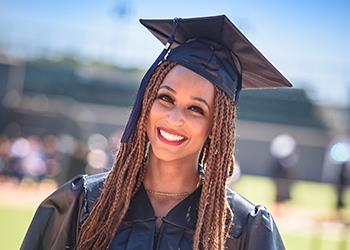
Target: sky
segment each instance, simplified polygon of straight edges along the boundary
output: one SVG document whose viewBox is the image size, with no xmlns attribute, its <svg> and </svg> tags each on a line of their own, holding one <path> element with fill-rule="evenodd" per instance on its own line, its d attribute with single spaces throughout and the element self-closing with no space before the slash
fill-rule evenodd
<svg viewBox="0 0 350 250">
<path fill-rule="evenodd" d="M 194 1 L 186 0 L 169 1 L 113 0 L 87 1 L 77 0 L 73 1 L 13 0 L 1 0 L 0 9 L 0 49 L 19 56 L 45 56 L 50 57 L 62 54 L 70 54 L 119 64 L 124 67 L 139 67 L 146 70 L 162 49 L 162 45 L 138 22 L 139 18 L 159 18 L 190 17 L 226 14 L 230 19 L 267 58 L 298 88 L 304 88 L 312 99 L 327 105 L 346 106 L 350 104 L 350 80 L 347 76 L 350 72 L 350 14 L 350 1 L 343 0 L 325 1 L 308 0 L 281 1 L 237 0 Z"/>
</svg>

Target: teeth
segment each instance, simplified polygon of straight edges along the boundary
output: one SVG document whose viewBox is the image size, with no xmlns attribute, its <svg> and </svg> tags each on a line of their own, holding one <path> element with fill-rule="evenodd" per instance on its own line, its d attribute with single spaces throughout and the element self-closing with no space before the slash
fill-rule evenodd
<svg viewBox="0 0 350 250">
<path fill-rule="evenodd" d="M 162 136 L 163 137 L 168 140 L 171 141 L 179 141 L 184 139 L 184 137 L 179 136 L 168 133 L 160 129 L 160 133 Z"/>
</svg>

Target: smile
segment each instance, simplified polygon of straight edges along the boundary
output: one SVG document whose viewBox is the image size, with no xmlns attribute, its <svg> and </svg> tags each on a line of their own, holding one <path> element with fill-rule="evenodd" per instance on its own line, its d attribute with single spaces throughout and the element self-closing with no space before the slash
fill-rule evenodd
<svg viewBox="0 0 350 250">
<path fill-rule="evenodd" d="M 159 128 L 157 128 L 158 136 L 161 141 L 171 145 L 179 145 L 183 143 L 187 138 L 178 134 L 171 133 L 170 131 Z"/>
</svg>

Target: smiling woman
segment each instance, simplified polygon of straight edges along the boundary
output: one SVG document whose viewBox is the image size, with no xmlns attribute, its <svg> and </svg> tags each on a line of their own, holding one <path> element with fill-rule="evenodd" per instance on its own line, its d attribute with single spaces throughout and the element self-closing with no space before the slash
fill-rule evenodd
<svg viewBox="0 0 350 250">
<path fill-rule="evenodd" d="M 229 249 L 264 250 L 285 249 L 273 219 L 269 212 L 262 206 L 255 206 L 226 186 L 234 171 L 235 110 L 241 88 L 252 88 L 290 86 L 289 82 L 262 56 L 225 16 L 200 18 L 165 20 L 140 20 L 166 47 L 143 78 L 131 115 L 125 129 L 113 168 L 110 172 L 98 175 L 77 177 L 60 188 L 40 205 L 22 245 L 22 249 L 140 249 L 196 249 L 215 250 Z"/>
<path fill-rule="evenodd" d="M 167 161 L 181 160 L 186 157 L 186 165 L 190 165 L 195 169 L 197 169 L 199 154 L 205 142 L 209 135 L 212 119 L 214 95 L 214 86 L 209 81 L 185 67 L 178 65 L 169 72 L 160 86 L 157 97 L 152 106 L 147 124 L 147 133 L 151 146 L 150 162 L 154 161 L 153 156 L 160 160 Z"/>
</svg>

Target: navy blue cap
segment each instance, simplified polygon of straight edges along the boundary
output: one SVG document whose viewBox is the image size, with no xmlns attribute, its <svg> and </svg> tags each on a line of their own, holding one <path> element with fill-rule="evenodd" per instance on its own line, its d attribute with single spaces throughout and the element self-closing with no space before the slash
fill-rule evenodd
<svg viewBox="0 0 350 250">
<path fill-rule="evenodd" d="M 241 74 L 235 65 L 235 57 L 224 47 L 212 41 L 204 39 L 193 39 L 172 50 L 167 57 L 167 61 L 175 62 L 193 71 L 202 76 L 217 86 L 226 93 L 229 97 L 235 101 L 237 101 L 239 92 L 241 89 Z"/>
<path fill-rule="evenodd" d="M 136 129 L 138 119 L 140 114 L 143 97 L 148 82 L 155 69 L 162 61 L 166 60 L 180 64 L 202 76 L 214 84 L 223 91 L 236 103 L 242 88 L 261 88 L 292 87 L 290 83 L 249 41 L 232 23 L 225 15 L 195 18 L 177 19 L 155 19 L 149 20 L 141 19 L 140 22 L 159 40 L 165 45 L 165 48 L 147 72 L 142 81 L 128 122 L 123 135 L 121 142 L 127 142 L 132 139 Z"/>
</svg>

